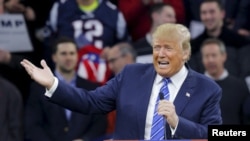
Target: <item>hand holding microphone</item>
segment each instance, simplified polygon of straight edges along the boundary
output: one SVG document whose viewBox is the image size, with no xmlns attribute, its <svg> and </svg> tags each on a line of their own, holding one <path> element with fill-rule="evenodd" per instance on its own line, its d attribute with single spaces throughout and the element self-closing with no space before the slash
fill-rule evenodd
<svg viewBox="0 0 250 141">
<path fill-rule="evenodd" d="M 174 106 L 173 102 L 171 102 L 167 100 L 164 99 L 164 96 L 162 92 L 159 93 L 160 101 L 158 107 L 158 114 L 163 116 L 171 127 L 174 128 L 177 126 L 178 121 L 178 117 L 175 110 L 175 106 Z"/>
</svg>

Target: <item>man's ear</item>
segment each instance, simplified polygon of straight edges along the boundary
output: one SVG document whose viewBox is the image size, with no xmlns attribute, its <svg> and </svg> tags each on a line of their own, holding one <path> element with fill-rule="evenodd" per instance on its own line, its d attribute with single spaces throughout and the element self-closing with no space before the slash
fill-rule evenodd
<svg viewBox="0 0 250 141">
<path fill-rule="evenodd" d="M 190 56 L 190 51 L 186 49 L 187 50 L 183 50 L 183 59 L 185 62 L 189 60 Z"/>
</svg>

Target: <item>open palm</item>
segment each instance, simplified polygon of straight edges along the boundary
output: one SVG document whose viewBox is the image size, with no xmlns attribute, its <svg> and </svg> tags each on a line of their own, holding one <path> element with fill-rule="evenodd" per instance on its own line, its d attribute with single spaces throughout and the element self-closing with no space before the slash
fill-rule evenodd
<svg viewBox="0 0 250 141">
<path fill-rule="evenodd" d="M 54 76 L 50 68 L 49 68 L 44 60 L 41 60 L 41 64 L 42 68 L 40 68 L 36 66 L 28 60 L 27 59 L 23 59 L 25 60 L 21 61 L 21 65 L 24 67 L 27 72 L 31 77 L 32 79 L 41 85 L 47 88 L 48 89 L 50 89 L 52 86 L 54 82 Z"/>
</svg>

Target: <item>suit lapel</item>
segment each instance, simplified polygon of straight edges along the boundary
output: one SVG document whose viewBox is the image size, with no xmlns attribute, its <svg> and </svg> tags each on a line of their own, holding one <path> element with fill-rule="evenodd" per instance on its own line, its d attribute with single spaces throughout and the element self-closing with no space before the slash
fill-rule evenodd
<svg viewBox="0 0 250 141">
<path fill-rule="evenodd" d="M 193 72 L 192 70 L 188 68 L 188 73 L 187 77 L 183 83 L 174 101 L 175 109 L 178 116 L 180 116 L 185 107 L 188 103 L 190 99 L 193 95 L 194 81 Z M 166 128 L 167 138 L 172 138 L 171 136 L 171 132 L 169 126 L 168 122 L 167 124 L 166 122 Z"/>
<path fill-rule="evenodd" d="M 145 126 L 146 119 L 148 107 L 149 102 L 153 85 L 156 74 L 155 69 L 154 71 L 153 65 L 149 67 L 150 68 L 146 70 L 138 82 L 137 93 L 139 95 L 138 98 L 138 105 L 137 107 L 139 112 L 137 114 L 138 126 L 140 138 L 144 138 Z"/>
<path fill-rule="evenodd" d="M 181 115 L 182 112 L 186 105 L 189 101 L 193 94 L 194 83 L 192 82 L 194 81 L 192 76 L 193 74 L 192 70 L 189 69 L 188 72 L 187 78 L 186 78 L 181 87 L 174 101 L 174 104 L 176 109 L 177 115 Z"/>
</svg>

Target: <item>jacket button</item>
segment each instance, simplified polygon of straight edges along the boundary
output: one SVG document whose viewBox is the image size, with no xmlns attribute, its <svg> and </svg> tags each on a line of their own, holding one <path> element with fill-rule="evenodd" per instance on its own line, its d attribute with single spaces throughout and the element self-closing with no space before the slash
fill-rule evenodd
<svg viewBox="0 0 250 141">
<path fill-rule="evenodd" d="M 69 128 L 68 127 L 64 127 L 64 132 L 68 132 L 69 130 Z"/>
</svg>

